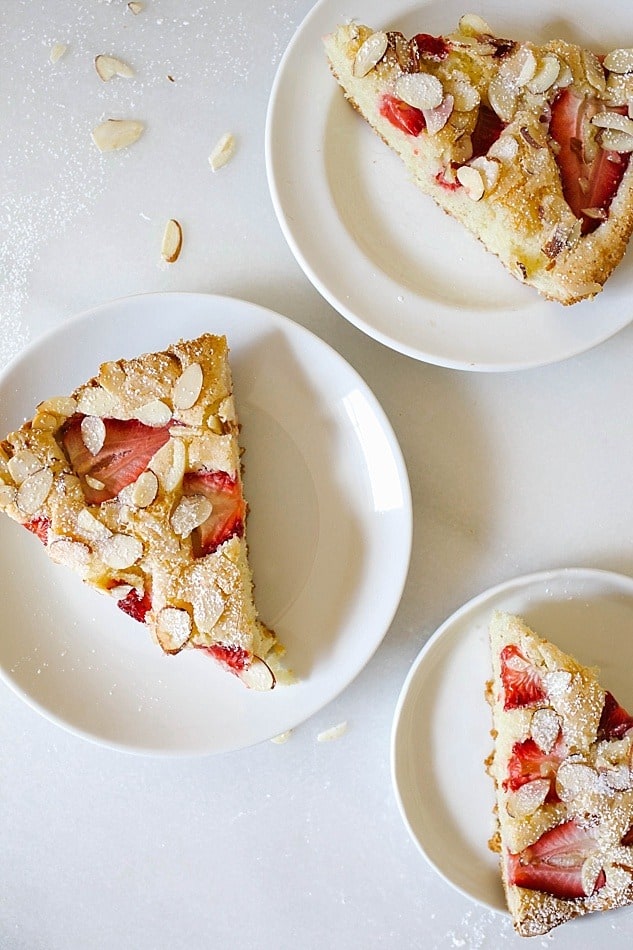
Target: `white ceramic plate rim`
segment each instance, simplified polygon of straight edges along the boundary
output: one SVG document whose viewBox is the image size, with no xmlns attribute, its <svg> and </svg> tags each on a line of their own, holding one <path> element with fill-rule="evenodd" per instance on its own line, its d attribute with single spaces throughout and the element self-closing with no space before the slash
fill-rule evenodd
<svg viewBox="0 0 633 950">
<path fill-rule="evenodd" d="M 270 193 L 282 231 L 298 263 L 318 291 L 346 319 L 379 342 L 416 359 L 456 369 L 489 372 L 519 370 L 557 362 L 579 354 L 608 339 L 631 322 L 630 285 L 633 278 L 633 262 L 629 253 L 598 298 L 566 308 L 545 300 L 507 275 L 495 259 L 421 195 L 416 195 L 399 162 L 347 106 L 332 120 L 333 103 L 342 95 L 327 72 L 320 38 L 348 17 L 376 25 L 410 26 L 412 33 L 424 26 L 419 7 L 427 6 L 433 31 L 451 30 L 464 9 L 455 0 L 408 0 L 365 0 L 360 8 L 342 7 L 338 0 L 320 0 L 305 18 L 283 56 L 272 88 L 266 124 L 266 163 Z M 363 220 L 362 235 L 376 231 L 370 254 L 354 234 L 360 191 L 345 209 L 340 194 L 334 194 L 328 175 L 332 175 L 333 126 L 354 141 L 354 148 L 363 155 L 354 168 L 343 167 L 340 186 L 344 194 L 349 177 L 364 177 L 372 200 L 386 181 L 396 216 L 405 217 L 409 201 L 431 221 L 428 245 L 446 245 L 446 257 L 458 261 L 457 267 L 429 258 L 429 270 L 445 276 L 444 286 L 459 286 L 459 294 L 427 292 L 425 287 L 402 284 L 397 274 L 401 255 L 394 252 L 404 245 L 408 251 L 421 239 L 400 229 L 391 243 L 383 205 Z M 541 26 L 547 39 L 547 24 L 555 19 L 560 30 L 560 11 L 553 0 L 538 0 L 527 7 L 510 7 L 501 0 L 488 0 L 477 11 L 507 34 L 532 38 Z M 590 44 L 621 45 L 621 33 L 633 32 L 633 16 L 621 2 L 607 24 L 595 24 L 594 35 L 585 35 L 577 24 L 593 21 L 589 0 L 581 0 L 568 31 L 570 37 Z M 469 288 L 477 287 L 476 303 L 469 305 Z M 411 253 L 419 263 L 430 250 L 426 246 L 423 255 Z"/>
<path fill-rule="evenodd" d="M 269 694 L 256 694 L 207 660 L 205 674 L 214 693 L 205 714 L 218 712 L 212 704 L 230 703 L 236 723 L 246 720 L 239 731 L 207 734 L 203 725 L 195 732 L 196 709 L 189 713 L 194 722 L 194 733 L 181 740 L 177 732 L 163 736 L 152 734 L 151 711 L 139 713 L 138 735 L 133 723 L 123 739 L 107 722 L 87 728 L 66 713 L 60 714 L 53 701 L 42 701 L 36 688 L 26 687 L 0 656 L 0 675 L 9 686 L 38 712 L 77 735 L 123 751 L 160 755 L 191 755 L 230 751 L 263 741 L 298 725 L 338 695 L 368 662 L 386 633 L 398 605 L 407 574 L 411 550 L 412 518 L 410 490 L 404 461 L 390 423 L 369 388 L 353 368 L 325 342 L 293 320 L 246 301 L 204 294 L 160 293 L 121 298 L 71 318 L 31 343 L 0 373 L 0 392 L 17 400 L 28 417 L 36 401 L 52 394 L 41 390 L 42 381 L 32 379 L 32 367 L 48 353 L 58 354 L 78 339 L 91 355 L 90 364 L 50 370 L 60 381 L 58 392 L 67 392 L 95 372 L 100 362 L 161 348 L 180 338 L 192 338 L 203 332 L 226 333 L 231 346 L 234 378 L 240 376 L 243 361 L 265 359 L 269 338 L 271 358 L 298 365 L 297 378 L 305 379 L 308 405 L 326 415 L 334 434 L 351 441 L 350 457 L 361 459 L 365 423 L 388 459 L 381 491 L 393 492 L 394 506 L 391 511 L 373 511 L 361 499 L 358 512 L 370 559 L 359 570 L 356 587 L 345 592 L 340 621 L 329 642 L 329 657 L 317 657 L 308 675 L 293 687 L 279 687 Z M 154 664 L 157 650 L 145 630 L 115 609 L 107 624 L 130 623 L 141 634 L 134 646 L 141 669 L 135 671 L 142 682 L 143 663 Z M 69 585 L 69 597 L 81 600 L 81 609 L 91 610 L 94 598 L 101 604 L 99 595 L 83 587 L 71 572 L 55 573 L 55 584 Z M 339 411 L 340 392 L 353 392 L 365 415 L 355 435 L 353 423 Z M 0 530 L 18 548 L 31 537 L 7 519 L 3 519 Z M 367 602 L 367 584 L 376 582 L 375 570 L 384 556 L 383 570 L 378 572 L 388 581 L 373 605 Z M 273 403 L 285 399 L 284 381 L 265 381 Z M 274 625 L 284 627 L 284 617 L 294 610 L 292 590 Z M 105 335 L 123 330 L 132 338 L 102 346 Z M 197 651 L 188 651 L 179 658 L 190 665 L 180 676 L 199 675 L 190 658 Z M 321 371 L 334 388 L 330 397 L 316 376 Z M 11 580 L 29 591 L 29 576 L 18 575 Z M 44 572 L 61 570 L 42 554 Z M 171 701 L 186 700 L 184 687 L 178 686 Z M 273 348 L 281 342 L 289 354 L 277 357 Z M 257 516 L 253 511 L 249 519 L 249 542 L 255 547 L 251 523 Z M 166 665 L 161 674 L 165 681 L 176 667 Z M 376 463 L 377 452 L 367 457 L 368 469 Z M 352 487 L 342 484 L 341 504 Z M 7 429 L 20 423 L 21 419 L 5 420 Z M 375 477 L 376 473 L 357 471 L 357 476 Z M 248 355 L 251 337 L 256 353 Z M 41 555 L 30 547 L 28 557 Z M 82 689 L 76 678 L 70 688 Z M 45 587 L 54 600 L 56 592 Z"/>
<path fill-rule="evenodd" d="M 569 567 L 542 571 L 514 578 L 490 588 L 468 601 L 445 620 L 429 639 L 414 661 L 404 682 L 395 707 L 390 740 L 390 762 L 392 783 L 398 808 L 405 826 L 412 840 L 429 865 L 455 890 L 479 904 L 497 912 L 508 913 L 499 876 L 497 880 L 496 859 L 488 849 L 487 840 L 493 829 L 492 814 L 494 795 L 492 784 L 484 769 L 484 760 L 493 747 L 488 736 L 490 722 L 485 723 L 486 742 L 476 750 L 477 772 L 469 775 L 470 807 L 475 798 L 486 797 L 486 816 L 491 820 L 478 833 L 477 853 L 482 859 L 482 867 L 494 877 L 494 897 L 481 885 L 469 887 L 457 881 L 448 868 L 448 862 L 438 857 L 420 829 L 418 818 L 407 796 L 404 771 L 413 754 L 404 734 L 410 713 L 409 706 L 416 701 L 416 687 L 424 679 L 444 642 L 454 636 L 455 642 L 447 646 L 448 655 L 453 656 L 462 648 L 466 636 L 471 637 L 477 625 L 485 624 L 495 608 L 521 614 L 536 605 L 547 608 L 550 595 L 554 604 L 561 605 L 563 601 L 583 603 L 587 587 L 594 592 L 588 601 L 597 600 L 597 592 L 625 597 L 629 609 L 633 612 L 633 577 L 601 569 Z M 489 715 L 483 699 L 485 679 L 480 684 L 482 701 L 478 710 L 469 709 L 461 719 L 458 715 L 454 734 L 447 744 L 449 752 L 458 753 L 466 714 L 471 719 L 479 716 L 480 710 Z M 430 779 L 435 790 L 448 792 L 451 777 L 443 773 Z M 469 854 L 466 842 L 457 842 L 456 855 L 465 860 Z M 435 706 L 424 710 L 432 720 L 442 714 Z M 442 671 L 434 667 L 436 680 L 442 680 Z M 478 818 L 482 818 L 479 800 L 475 806 Z M 523 606 L 516 607 L 517 597 Z M 487 655 L 487 642 L 482 648 Z"/>
</svg>

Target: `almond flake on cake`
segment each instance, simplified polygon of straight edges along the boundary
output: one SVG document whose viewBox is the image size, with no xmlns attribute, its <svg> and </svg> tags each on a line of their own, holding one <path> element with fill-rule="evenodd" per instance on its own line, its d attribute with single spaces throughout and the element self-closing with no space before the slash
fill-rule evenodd
<svg viewBox="0 0 633 950">
<path fill-rule="evenodd" d="M 111 598 L 117 607 L 148 626 L 155 641 L 167 655 L 191 648 L 204 651 L 254 689 L 271 689 L 278 680 L 291 680 L 278 661 L 283 651 L 274 634 L 260 620 L 254 603 L 246 540 L 247 506 L 243 491 L 239 432 L 226 337 L 206 334 L 194 340 L 181 341 L 162 351 L 102 364 L 97 376 L 77 388 L 70 396 L 50 398 L 40 404 L 32 418 L 0 442 L 0 509 L 39 538 L 52 560 L 75 570 L 87 584 Z"/>
<path fill-rule="evenodd" d="M 454 32 L 437 36 L 422 31 L 409 39 L 397 30 L 378 30 L 353 22 L 340 26 L 323 39 L 329 65 L 349 101 L 387 144 L 399 154 L 417 186 L 471 231 L 519 281 L 531 285 L 547 298 L 567 305 L 596 296 L 623 257 L 633 226 L 633 169 L 629 162 L 633 147 L 633 49 L 615 49 L 603 57 L 557 38 L 541 45 L 500 36 L 478 15 L 465 14 Z"/>
<path fill-rule="evenodd" d="M 538 936 L 577 916 L 633 903 L 633 719 L 599 683 L 595 670 L 586 667 L 534 633 L 519 617 L 496 611 L 489 628 L 493 675 L 486 694 L 492 709 L 494 749 L 486 764 L 495 785 L 497 831 L 490 846 L 500 853 L 501 876 L 514 927 L 521 936 Z"/>
</svg>

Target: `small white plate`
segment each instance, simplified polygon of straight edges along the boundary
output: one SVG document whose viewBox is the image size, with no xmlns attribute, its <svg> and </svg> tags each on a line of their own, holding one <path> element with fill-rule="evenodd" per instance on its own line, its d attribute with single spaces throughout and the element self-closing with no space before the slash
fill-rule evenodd
<svg viewBox="0 0 633 950">
<path fill-rule="evenodd" d="M 115 301 L 64 323 L 28 348 L 0 377 L 0 429 L 3 435 L 31 415 L 36 404 L 48 396 L 67 393 L 96 372 L 101 361 L 137 355 L 207 331 L 227 334 L 244 449 L 246 495 L 250 503 L 249 542 L 260 616 L 277 630 L 300 682 L 264 694 L 251 691 L 197 650 L 168 658 L 153 643 L 145 627 L 123 614 L 113 602 L 82 585 L 73 573 L 50 562 L 34 537 L 4 516 L 0 521 L 0 595 L 3 607 L 0 667 L 5 680 L 37 710 L 78 734 L 127 751 L 175 755 L 220 752 L 248 746 L 292 728 L 330 701 L 358 674 L 382 640 L 398 604 L 408 569 L 411 540 L 411 499 L 404 463 L 391 427 L 372 393 L 352 368 L 324 342 L 291 320 L 240 300 L 194 294 L 156 294 Z"/>
<path fill-rule="evenodd" d="M 269 185 L 278 220 L 291 249 L 308 278 L 335 309 L 364 332 L 392 348 L 423 361 L 465 370 L 494 371 L 521 369 L 555 362 L 585 351 L 615 334 L 632 320 L 633 257 L 630 252 L 610 280 L 605 291 L 594 300 L 566 308 L 543 299 L 534 290 L 518 283 L 461 225 L 447 216 L 412 184 L 403 165 L 349 105 L 329 71 L 321 38 L 350 17 L 374 27 L 398 29 L 410 36 L 422 31 L 436 34 L 453 30 L 464 10 L 463 0 L 370 0 L 351 5 L 335 0 L 321 0 L 304 20 L 282 59 L 271 95 L 267 119 L 266 156 Z M 633 5 L 626 0 L 610 3 L 608 17 L 597 15 L 594 0 L 576 0 L 568 17 L 557 0 L 533 0 L 528 4 L 513 4 L 503 0 L 485 0 L 476 7 L 498 34 L 540 42 L 557 36 L 601 50 L 633 43 Z"/>
<path fill-rule="evenodd" d="M 462 893 L 493 910 L 507 911 L 496 856 L 486 846 L 494 828 L 493 816 L 494 796 L 492 782 L 485 772 L 484 761 L 492 750 L 490 710 L 484 698 L 484 687 L 491 674 L 487 627 L 495 608 L 519 615 L 537 632 L 585 664 L 600 668 L 602 683 L 625 708 L 633 709 L 633 683 L 630 672 L 633 667 L 633 578 L 600 570 L 564 569 L 524 576 L 491 589 L 465 604 L 438 629 L 416 659 L 405 682 L 395 712 L 391 741 L 392 779 L 398 804 L 407 829 L 426 859 L 444 879 Z"/>
</svg>

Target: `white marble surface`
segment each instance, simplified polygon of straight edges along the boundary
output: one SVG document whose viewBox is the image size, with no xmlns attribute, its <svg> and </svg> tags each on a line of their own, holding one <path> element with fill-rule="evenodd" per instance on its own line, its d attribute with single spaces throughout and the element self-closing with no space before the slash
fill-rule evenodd
<svg viewBox="0 0 633 950">
<path fill-rule="evenodd" d="M 37 335 L 77 312 L 128 293 L 166 290 L 206 291 L 243 297 L 286 314 L 327 340 L 363 375 L 382 403 L 398 436 L 409 468 L 415 511 L 413 562 L 400 609 L 378 652 L 352 686 L 281 745 L 268 743 L 226 756 L 176 760 L 136 757 L 101 749 L 43 720 L 5 687 L 0 688 L 0 811 L 2 826 L 0 945 L 4 950 L 197 950 L 201 948 L 433 948 L 521 946 L 506 917 L 482 910 L 435 875 L 411 843 L 398 814 L 390 783 L 389 738 L 394 705 L 410 664 L 434 629 L 465 600 L 493 584 L 534 570 L 571 565 L 633 572 L 631 405 L 633 401 L 633 326 L 586 355 L 543 369 L 499 376 L 459 373 L 416 362 L 382 347 L 345 322 L 315 292 L 295 262 L 277 226 L 267 189 L 263 145 L 266 106 L 277 63 L 311 0 L 187 0 L 147 0 L 141 14 L 132 17 L 123 1 L 3 0 L 0 9 L 3 156 L 0 168 L 0 359 L 3 365 Z M 630 946 L 632 909 L 569 925 L 533 945 L 569 948 Z M 124 153 L 100 155 L 88 131 L 106 115 L 135 116 L 148 123 L 143 139 Z M 136 79 L 100 84 L 91 62 L 98 52 L 113 52 L 136 67 Z M 164 221 L 173 216 L 183 223 L 186 244 L 177 265 L 161 265 L 159 251 Z M 239 146 L 232 164 L 213 176 L 206 161 L 214 142 L 230 128 Z M 317 743 L 317 733 L 346 719 L 349 731 L 337 742 Z M 66 55 L 54 67 L 48 59 L 52 45 L 68 43 Z"/>
</svg>

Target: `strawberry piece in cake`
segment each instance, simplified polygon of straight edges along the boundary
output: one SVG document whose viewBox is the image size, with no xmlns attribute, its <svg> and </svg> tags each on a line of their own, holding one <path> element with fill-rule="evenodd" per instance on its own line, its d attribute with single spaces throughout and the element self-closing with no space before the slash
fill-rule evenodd
<svg viewBox="0 0 633 950">
<path fill-rule="evenodd" d="M 493 847 L 499 851 L 502 882 L 515 928 L 523 937 L 541 934 L 574 917 L 633 903 L 633 720 L 597 680 L 595 673 L 532 632 L 519 617 L 497 612 L 491 621 L 490 634 L 493 674 L 487 694 L 492 709 L 494 749 L 487 768 L 495 783 L 497 830 Z"/>
</svg>

